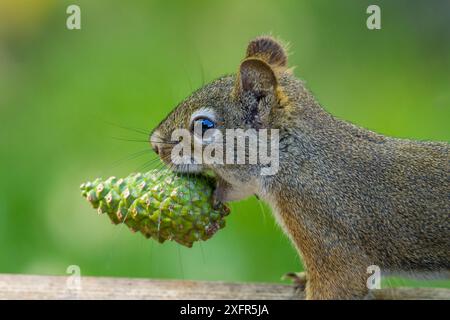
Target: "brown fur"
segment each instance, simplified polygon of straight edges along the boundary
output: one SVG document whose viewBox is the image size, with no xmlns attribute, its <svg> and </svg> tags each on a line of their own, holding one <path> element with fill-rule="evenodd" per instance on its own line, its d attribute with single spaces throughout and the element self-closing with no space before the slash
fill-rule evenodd
<svg viewBox="0 0 450 320">
<path fill-rule="evenodd" d="M 204 167 L 214 171 L 219 176 L 216 196 L 220 202 L 232 200 L 255 193 L 271 205 L 278 220 L 302 256 L 308 272 L 307 297 L 313 299 L 340 298 L 364 298 L 368 292 L 366 284 L 368 266 L 377 265 L 384 271 L 420 272 L 449 270 L 450 264 L 449 144 L 441 142 L 423 142 L 386 137 L 333 117 L 322 108 L 303 84 L 286 69 L 287 59 L 282 47 L 273 38 L 263 37 L 250 42 L 245 59 L 237 75 L 223 77 L 203 87 L 179 105 L 158 127 L 154 136 L 162 141 L 169 140 L 171 131 L 177 128 L 188 128 L 191 113 L 204 107 L 214 109 L 219 129 L 234 128 L 276 128 L 280 130 L 280 169 L 277 175 L 260 177 L 257 165 L 217 165 Z M 160 156 L 168 162 L 171 145 L 157 144 Z"/>
</svg>

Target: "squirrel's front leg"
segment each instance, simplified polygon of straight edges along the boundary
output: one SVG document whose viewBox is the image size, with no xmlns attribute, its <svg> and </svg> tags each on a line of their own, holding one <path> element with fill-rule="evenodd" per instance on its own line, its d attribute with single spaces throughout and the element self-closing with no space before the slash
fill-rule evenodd
<svg viewBox="0 0 450 320">
<path fill-rule="evenodd" d="M 330 268 L 324 268 L 320 270 L 309 270 L 308 275 L 308 279 L 306 287 L 306 298 L 314 300 L 333 299 L 345 300 L 352 299 L 366 299 L 370 298 L 368 289 L 366 283 L 366 279 L 367 275 L 364 271 L 357 267 L 352 268 L 352 265 L 338 265 L 335 271 Z"/>
</svg>

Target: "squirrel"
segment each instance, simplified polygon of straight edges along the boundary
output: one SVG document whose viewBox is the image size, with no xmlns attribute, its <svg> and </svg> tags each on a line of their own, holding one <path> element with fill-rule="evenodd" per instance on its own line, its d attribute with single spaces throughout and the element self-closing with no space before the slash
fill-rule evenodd
<svg viewBox="0 0 450 320">
<path fill-rule="evenodd" d="M 446 274 L 450 268 L 449 144 L 445 142 L 416 141 L 389 137 L 373 132 L 332 116 L 318 103 L 312 94 L 287 66 L 287 53 L 280 41 L 268 36 L 261 36 L 250 41 L 237 73 L 221 77 L 202 87 L 178 105 L 149 135 L 152 147 L 162 160 L 176 171 L 195 173 L 210 170 L 216 175 L 217 183 L 213 201 L 224 202 L 237 200 L 255 195 L 269 204 L 278 222 L 296 248 L 304 264 L 306 272 L 306 292 L 306 299 L 352 299 L 371 298 L 367 283 L 369 266 L 378 266 L 383 273 L 420 274 Z M 229 128 L 275 128 L 279 130 L 279 171 L 273 175 L 260 175 L 256 165 L 216 164 L 200 164 L 182 165 L 172 163 L 170 155 L 174 144 L 171 135 L 174 130 L 181 128 L 192 130 L 193 124 L 199 121 L 203 128 L 215 128 L 223 132 Z"/>
</svg>

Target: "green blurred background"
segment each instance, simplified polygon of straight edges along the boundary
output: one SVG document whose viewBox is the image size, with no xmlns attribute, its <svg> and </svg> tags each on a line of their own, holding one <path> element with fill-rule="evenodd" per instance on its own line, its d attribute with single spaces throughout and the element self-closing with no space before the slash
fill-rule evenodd
<svg viewBox="0 0 450 320">
<path fill-rule="evenodd" d="M 125 175 L 140 168 L 155 156 L 146 143 L 122 141 L 113 138 L 147 139 L 138 133 L 110 124 L 150 130 L 181 100 L 203 84 L 221 75 L 236 71 L 249 39 L 258 35 L 270 33 L 290 42 L 290 63 L 328 111 L 337 116 L 382 133 L 399 137 L 450 141 L 450 95 L 450 1 L 367 1 L 361 0 L 317 1 L 154 1 L 0 0 L 0 273 L 65 274 L 68 265 L 80 265 L 82 275 L 278 282 L 284 272 L 301 270 L 302 266 L 293 248 L 274 221 L 268 208 L 251 199 L 233 204 L 227 226 L 208 242 L 198 243 L 190 250 L 173 243 L 158 244 L 131 233 L 125 228 L 110 225 L 105 216 L 98 216 L 81 196 L 78 188 L 81 182 L 98 176 Z M 382 30 L 371 31 L 366 28 L 366 8 L 370 3 L 381 6 Z M 70 3 L 81 6 L 82 30 L 66 29 L 66 8 Z M 429 285 L 450 287 L 450 282 L 441 280 L 429 282 L 392 279 L 386 285 Z M 133 153 L 146 149 L 150 151 L 132 160 Z"/>
</svg>

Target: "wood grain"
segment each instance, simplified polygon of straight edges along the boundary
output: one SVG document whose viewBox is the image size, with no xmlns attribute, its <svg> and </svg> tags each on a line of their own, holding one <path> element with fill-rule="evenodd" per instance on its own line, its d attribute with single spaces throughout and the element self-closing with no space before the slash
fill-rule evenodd
<svg viewBox="0 0 450 320">
<path fill-rule="evenodd" d="M 127 278 L 91 277 L 83 276 L 78 286 L 73 284 L 70 277 L 59 276 L 18 275 L 4 274 L 0 276 L 0 299 L 131 299 L 135 300 L 146 299 L 229 299 L 246 300 L 250 299 L 259 300 L 271 299 L 276 300 L 304 299 L 304 292 L 297 292 L 292 285 L 256 283 L 240 283 L 170 280 L 131 279 Z M 373 291 L 373 298 L 380 299 L 450 299 L 450 290 L 434 288 L 397 288 L 393 289 L 384 289 Z"/>
</svg>

